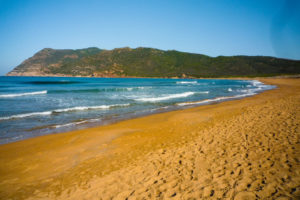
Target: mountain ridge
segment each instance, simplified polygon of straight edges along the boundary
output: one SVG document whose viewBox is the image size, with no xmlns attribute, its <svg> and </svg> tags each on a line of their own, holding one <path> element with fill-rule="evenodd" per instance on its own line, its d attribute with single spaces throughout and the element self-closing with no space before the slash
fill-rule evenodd
<svg viewBox="0 0 300 200">
<path fill-rule="evenodd" d="M 153 48 L 139 47 L 134 49 L 127 47 L 110 50 L 106 50 L 95 47 L 80 49 L 59 49 L 45 48 L 39 51 L 16 67 L 6 76 L 52 76 L 97 77 L 152 77 L 175 78 L 209 78 L 247 76 L 270 76 L 283 75 L 300 74 L 300 61 L 264 56 L 224 56 L 212 57 L 202 54 L 182 52 L 174 50 L 168 50 L 166 51 Z"/>
</svg>

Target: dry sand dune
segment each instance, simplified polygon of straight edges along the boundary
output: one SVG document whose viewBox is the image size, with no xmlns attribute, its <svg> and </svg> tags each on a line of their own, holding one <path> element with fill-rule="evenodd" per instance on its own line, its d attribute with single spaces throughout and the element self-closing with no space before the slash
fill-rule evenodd
<svg viewBox="0 0 300 200">
<path fill-rule="evenodd" d="M 153 115 L 137 119 L 124 121 L 116 124 L 63 134 L 45 136 L 15 143 L 0 146 L 0 176 L 0 199 L 145 199 L 300 199 L 300 139 L 299 120 L 300 114 L 300 79 L 263 79 L 270 84 L 277 84 L 279 88 L 249 98 L 189 109 Z"/>
</svg>

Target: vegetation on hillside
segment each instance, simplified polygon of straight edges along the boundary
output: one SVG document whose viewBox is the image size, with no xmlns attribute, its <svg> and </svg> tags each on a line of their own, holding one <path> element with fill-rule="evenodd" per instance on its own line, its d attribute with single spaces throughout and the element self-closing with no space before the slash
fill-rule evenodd
<svg viewBox="0 0 300 200">
<path fill-rule="evenodd" d="M 300 74 L 300 61 L 275 58 L 274 57 L 254 56 L 228 56 L 210 57 L 205 55 L 181 52 L 172 50 L 166 51 L 150 48 L 138 48 L 134 49 L 128 48 L 119 48 L 111 50 L 103 50 L 96 48 L 91 48 L 75 50 L 56 50 L 47 48 L 42 50 L 15 68 L 15 72 L 21 71 L 23 72 L 30 68 L 29 65 L 41 65 L 41 71 L 45 74 L 58 75 L 81 76 L 114 77 L 206 77 L 223 77 L 246 76 L 268 76 L 288 74 Z"/>
</svg>

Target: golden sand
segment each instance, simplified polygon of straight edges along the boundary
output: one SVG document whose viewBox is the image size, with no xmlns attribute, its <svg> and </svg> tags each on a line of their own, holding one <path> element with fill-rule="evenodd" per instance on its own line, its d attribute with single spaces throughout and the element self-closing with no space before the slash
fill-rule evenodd
<svg viewBox="0 0 300 200">
<path fill-rule="evenodd" d="M 110 125 L 65 133 L 43 136 L 0 146 L 0 199 L 300 199 L 300 193 L 300 133 L 299 129 L 300 101 L 300 79 L 262 79 L 261 81 L 279 86 L 274 90 L 267 91 L 252 97 L 205 106 L 153 115 L 125 121 Z"/>
</svg>

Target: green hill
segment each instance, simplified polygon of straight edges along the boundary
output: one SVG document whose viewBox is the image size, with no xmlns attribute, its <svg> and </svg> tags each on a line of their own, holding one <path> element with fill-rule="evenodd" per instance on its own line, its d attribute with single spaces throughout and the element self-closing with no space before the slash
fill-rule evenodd
<svg viewBox="0 0 300 200">
<path fill-rule="evenodd" d="M 270 76 L 279 75 L 300 74 L 300 61 L 261 56 L 228 56 L 210 57 L 205 55 L 181 52 L 172 50 L 166 51 L 150 48 L 138 48 L 134 49 L 128 48 L 119 48 L 111 50 L 102 50 L 94 47 L 85 49 L 71 50 L 56 50 L 48 48 L 41 50 L 32 57 L 26 60 L 6 75 L 13 76 L 84 76 L 107 77 L 192 77 L 196 78 L 201 77 L 223 77 L 246 76 Z"/>
</svg>

